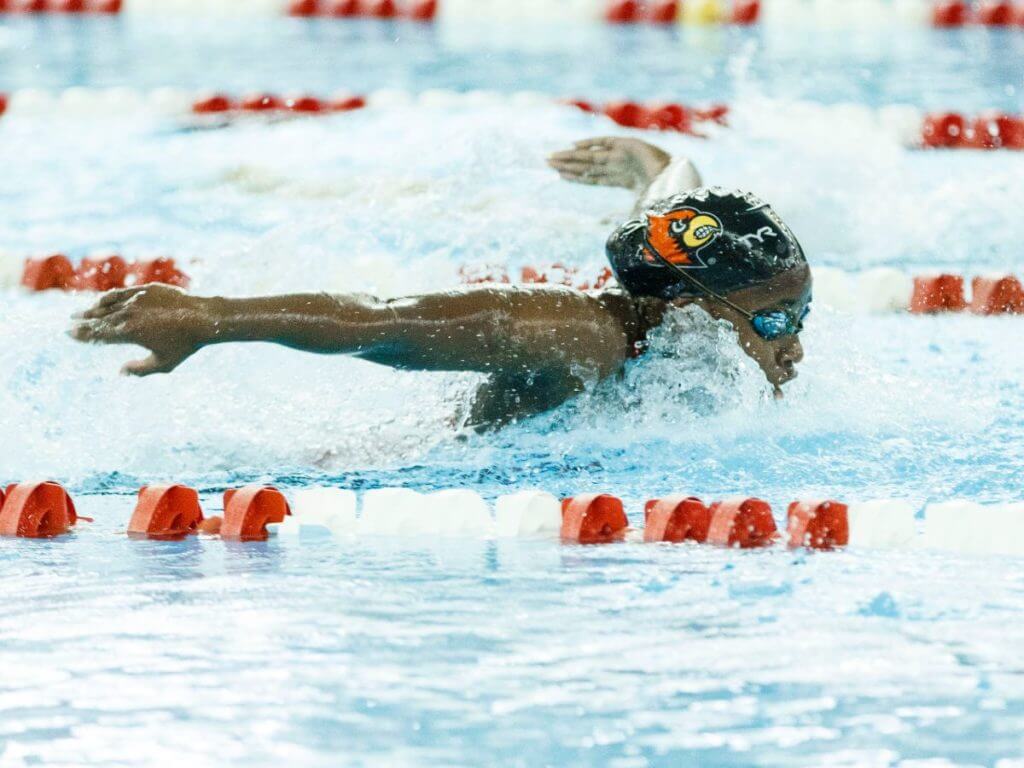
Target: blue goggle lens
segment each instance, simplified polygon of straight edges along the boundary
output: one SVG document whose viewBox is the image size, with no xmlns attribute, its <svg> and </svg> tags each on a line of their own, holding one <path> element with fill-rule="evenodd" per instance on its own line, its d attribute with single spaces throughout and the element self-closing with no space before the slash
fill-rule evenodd
<svg viewBox="0 0 1024 768">
<path fill-rule="evenodd" d="M 777 339 L 794 332 L 788 315 L 783 311 L 760 314 L 753 318 L 752 324 L 756 332 L 764 339 L 770 341 Z"/>
<path fill-rule="evenodd" d="M 799 333 L 803 327 L 803 323 L 810 311 L 810 307 L 806 306 L 802 311 L 799 320 L 795 320 L 788 312 L 781 310 L 766 312 L 754 316 L 751 322 L 756 332 L 765 340 L 772 341 L 787 335 L 793 335 Z"/>
</svg>

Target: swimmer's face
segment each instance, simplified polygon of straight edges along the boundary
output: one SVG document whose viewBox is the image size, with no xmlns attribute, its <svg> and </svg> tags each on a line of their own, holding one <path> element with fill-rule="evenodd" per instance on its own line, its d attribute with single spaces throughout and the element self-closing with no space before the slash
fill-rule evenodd
<svg viewBox="0 0 1024 768">
<path fill-rule="evenodd" d="M 804 353 L 798 335 L 788 335 L 771 341 L 764 339 L 756 332 L 747 318 L 735 310 L 717 301 L 699 298 L 698 303 L 714 317 L 728 320 L 737 330 L 741 347 L 763 370 L 769 382 L 776 387 L 776 394 L 781 394 L 780 386 L 797 376 L 796 366 L 803 360 Z M 736 304 L 752 313 L 783 308 L 792 309 L 805 302 L 810 294 L 811 280 L 810 271 L 805 265 L 782 274 L 763 284 L 729 293 L 727 297 Z"/>
</svg>

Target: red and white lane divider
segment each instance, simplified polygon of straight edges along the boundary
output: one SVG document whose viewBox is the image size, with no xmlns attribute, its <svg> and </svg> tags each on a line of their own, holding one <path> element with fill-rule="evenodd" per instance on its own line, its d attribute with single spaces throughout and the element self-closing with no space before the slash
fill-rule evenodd
<svg viewBox="0 0 1024 768">
<path fill-rule="evenodd" d="M 749 25 L 757 23 L 768 25 L 862 26 L 901 24 L 931 25 L 940 28 L 956 28 L 971 25 L 994 27 L 1024 26 L 1024 5 L 1012 0 L 832 0 L 572 0 L 556 5 L 543 0 L 337 0 L 292 0 L 285 5 L 287 13 L 296 17 L 406 19 L 432 21 L 438 18 L 448 21 L 475 20 L 506 21 L 510 19 L 537 21 L 601 21 L 617 25 L 626 24 Z"/>
<path fill-rule="evenodd" d="M 1024 116 L 993 112 L 972 116 L 950 112 L 925 115 L 921 133 L 921 147 L 929 149 L 1003 149 L 1024 150 Z"/>
<path fill-rule="evenodd" d="M 1024 284 L 1015 276 L 1002 274 L 977 276 L 972 279 L 970 300 L 965 293 L 965 277 L 953 274 L 913 276 L 894 268 L 878 268 L 855 273 L 828 267 L 814 267 L 813 272 L 815 301 L 841 311 L 877 314 L 908 312 L 915 314 L 934 314 L 952 312 L 969 312 L 979 315 L 1024 314 Z M 18 285 L 30 291 L 106 291 L 127 286 L 160 283 L 187 288 L 191 279 L 177 267 L 174 259 L 162 258 L 129 262 L 119 255 L 97 255 L 83 258 L 77 266 L 61 253 L 45 257 L 24 259 L 0 255 L 0 288 Z M 462 266 L 459 271 L 462 282 L 469 285 L 493 284 L 562 285 L 585 291 L 602 289 L 615 281 L 611 270 L 606 267 L 591 278 L 572 267 L 557 263 L 546 267 L 528 266 L 520 268 L 514 279 L 505 267 L 498 265 Z"/>
<path fill-rule="evenodd" d="M 287 15 L 305 18 L 318 17 L 348 19 L 357 18 L 370 18 L 388 20 L 402 19 L 423 22 L 435 21 L 439 5 L 438 0 L 363 0 L 292 0 L 287 6 Z"/>
<path fill-rule="evenodd" d="M 66 534 L 76 525 L 79 519 L 91 521 L 87 518 L 79 518 L 70 495 L 60 485 L 50 482 L 12 484 L 0 492 L 0 537 L 47 538 Z"/>
<path fill-rule="evenodd" d="M 934 26 L 941 28 L 956 28 L 968 25 L 979 25 L 995 27 L 1024 26 L 1024 4 L 1016 3 L 1011 0 L 980 0 L 980 2 L 969 2 L 965 0 L 938 0 L 933 6 L 931 20 Z"/>
<path fill-rule="evenodd" d="M 51 14 L 79 15 L 87 14 L 115 15 L 122 12 L 123 6 L 122 0 L 0 0 L 0 14 L 28 14 L 32 15 Z"/>
<path fill-rule="evenodd" d="M 622 541 L 706 545 L 747 550 L 779 546 L 824 550 L 847 548 L 882 549 L 921 548 L 979 554 L 1024 554 L 1024 503 L 984 506 L 965 501 L 937 503 L 925 507 L 923 533 L 919 535 L 914 506 L 905 501 L 889 499 L 847 504 L 834 500 L 800 500 L 789 504 L 781 531 L 768 502 L 757 498 L 739 497 L 706 503 L 693 495 L 666 496 L 645 502 L 643 530 L 631 529 L 622 499 L 610 494 L 594 493 L 561 499 L 536 489 L 500 496 L 492 506 L 473 490 L 454 489 L 422 494 L 406 488 L 383 488 L 362 493 L 334 488 L 313 488 L 296 491 L 291 504 L 282 492 L 270 486 L 251 485 L 223 492 L 223 514 L 206 518 L 196 490 L 179 484 L 142 487 L 127 526 L 128 537 L 165 540 L 203 534 L 239 541 L 262 541 L 274 534 L 283 538 L 323 535 L 337 537 L 471 538 L 476 539 L 539 537 L 575 544 L 605 544 Z M 14 484 L 0 494 L 0 537 L 46 538 L 69 534 L 79 519 L 73 501 L 60 484 L 47 482 Z"/>
<path fill-rule="evenodd" d="M 291 0 L 286 9 L 288 15 L 305 18 L 372 18 L 390 20 L 434 21 L 438 17 L 453 21 L 474 19 L 505 20 L 510 17 L 535 21 L 556 21 L 570 19 L 581 21 L 605 21 L 612 24 L 671 24 L 675 23 L 718 24 L 724 23 L 753 24 L 758 20 L 761 2 L 756 0 L 574 0 L 559 8 L 548 2 L 525 0 L 472 0 L 473 7 L 465 0 L 349 0 Z"/>
<path fill-rule="evenodd" d="M 39 89 L 20 89 L 8 95 L 0 94 L 0 114 L 13 118 L 39 118 L 72 117 L 97 119 L 160 118 L 175 120 L 187 125 L 222 125 L 236 121 L 324 116 L 370 108 L 420 107 L 440 110 L 498 107 L 520 109 L 561 104 L 606 117 L 622 127 L 644 130 L 672 131 L 707 137 L 718 126 L 727 126 L 734 115 L 730 106 L 719 104 L 697 106 L 668 101 L 645 102 L 618 100 L 602 103 L 576 98 L 559 99 L 537 92 L 500 93 L 491 91 L 468 91 L 428 90 L 418 94 L 399 90 L 379 90 L 366 95 L 341 94 L 333 95 L 254 93 L 239 97 L 224 93 L 197 93 L 175 88 L 160 88 L 145 92 L 125 87 L 102 89 L 74 87 L 55 93 Z M 749 133 L 757 137 L 766 118 L 780 117 L 806 121 L 822 131 L 834 124 L 836 131 L 886 136 L 910 148 L 931 149 L 1024 150 L 1024 115 L 993 111 L 970 115 L 953 112 L 927 113 L 909 105 L 892 105 L 877 110 L 854 104 L 829 105 L 796 103 L 778 105 L 774 112 L 735 115 Z"/>
<path fill-rule="evenodd" d="M 644 23 L 661 25 L 678 23 L 703 25 L 722 24 L 750 25 L 758 22 L 762 5 L 760 0 L 734 0 L 727 2 L 720 0 L 606 0 L 602 19 L 611 24 L 631 24 Z"/>
<path fill-rule="evenodd" d="M 198 115 L 210 115 L 239 116 L 253 114 L 271 115 L 278 114 L 296 114 L 311 115 L 353 111 L 367 107 L 366 97 L 345 95 L 324 99 L 309 95 L 280 96 L 268 93 L 256 93 L 237 99 L 224 94 L 212 94 L 196 99 L 191 106 L 191 113 Z"/>
<path fill-rule="evenodd" d="M 416 22 L 485 20 L 496 24 L 510 20 L 604 22 L 615 25 L 630 24 L 743 25 L 790 26 L 809 23 L 815 26 L 861 26 L 909 23 L 954 29 L 971 25 L 994 27 L 1024 27 L 1024 4 L 1010 0 L 789 0 L 565 0 L 555 5 L 547 0 L 244 0 L 24 0 L 0 0 L 0 14 L 40 15 L 129 14 L 140 16 L 179 13 L 193 16 L 212 15 L 288 15 L 297 18 L 407 20 Z"/>
<path fill-rule="evenodd" d="M 160 258 L 128 262 L 120 255 L 108 254 L 85 257 L 76 265 L 62 253 L 44 257 L 23 259 L 5 254 L 0 256 L 0 287 L 12 287 L 16 282 L 29 291 L 37 292 L 50 290 L 73 291 L 104 291 L 136 285 L 160 283 L 187 288 L 190 282 L 189 277 L 178 268 L 173 258 Z M 21 265 L 20 276 L 15 265 Z"/>
</svg>

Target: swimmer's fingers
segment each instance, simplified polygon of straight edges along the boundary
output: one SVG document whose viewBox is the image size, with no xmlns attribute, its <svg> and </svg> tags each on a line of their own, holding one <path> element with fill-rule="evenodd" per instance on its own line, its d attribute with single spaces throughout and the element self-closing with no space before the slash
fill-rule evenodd
<svg viewBox="0 0 1024 768">
<path fill-rule="evenodd" d="M 130 324 L 124 320 L 121 314 L 114 314 L 114 320 L 107 318 L 81 321 L 72 328 L 69 335 L 76 340 L 89 343 L 116 344 L 132 344 L 150 347 L 151 342 L 147 343 L 137 332 L 133 331 Z M 128 362 L 121 369 L 122 374 L 141 377 L 159 373 L 169 373 L 176 368 L 195 351 L 194 347 L 184 344 L 159 344 L 159 349 L 152 349 L 150 354 L 145 358 Z"/>
<path fill-rule="evenodd" d="M 592 175 L 607 174 L 618 171 L 620 169 L 603 165 L 583 162 L 570 161 L 549 162 L 550 167 L 560 174 L 581 175 Z"/>
<path fill-rule="evenodd" d="M 574 150 L 567 150 L 554 153 L 548 158 L 549 163 L 553 165 L 568 164 L 601 165 L 607 164 L 611 159 L 611 154 L 609 151 L 602 149 L 591 150 L 587 149 L 576 149 Z"/>
<path fill-rule="evenodd" d="M 128 362 L 121 369 L 122 375 L 142 377 L 158 373 L 170 373 L 189 355 L 171 356 L 153 353 L 145 358 Z"/>
<path fill-rule="evenodd" d="M 633 176 L 627 171 L 615 164 L 603 164 L 567 159 L 568 160 L 550 161 L 551 167 L 558 172 L 562 179 L 573 182 L 596 185 L 624 187 L 629 188 L 633 186 Z"/>
<path fill-rule="evenodd" d="M 609 150 L 619 147 L 624 140 L 620 137 L 594 137 L 579 141 L 574 143 L 575 148 L 580 149 L 600 149 Z"/>
<path fill-rule="evenodd" d="M 119 344 L 136 343 L 123 320 L 116 312 L 113 316 L 94 319 L 87 319 L 76 322 L 67 334 L 75 340 L 88 343 Z"/>
<path fill-rule="evenodd" d="M 93 306 L 82 312 L 72 315 L 76 319 L 94 319 L 106 316 L 120 309 L 128 302 L 138 295 L 143 294 L 148 290 L 147 286 L 136 287 L 113 290 L 103 294 Z"/>
<path fill-rule="evenodd" d="M 72 316 L 74 320 L 87 320 L 103 318 L 120 311 L 124 309 L 124 305 L 120 303 L 109 303 L 105 304 L 100 302 L 87 309 Z"/>
</svg>

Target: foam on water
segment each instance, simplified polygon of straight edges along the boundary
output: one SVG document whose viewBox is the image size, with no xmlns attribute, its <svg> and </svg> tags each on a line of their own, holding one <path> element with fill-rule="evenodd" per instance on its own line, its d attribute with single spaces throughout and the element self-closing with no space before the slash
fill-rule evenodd
<svg viewBox="0 0 1024 768">
<path fill-rule="evenodd" d="M 488 498 L 532 486 L 560 495 L 598 489 L 623 495 L 635 520 L 642 500 L 668 492 L 763 495 L 777 507 L 799 496 L 1002 503 L 1024 498 L 1024 359 L 1020 355 L 1020 318 L 852 316 L 814 306 L 800 375 L 780 403 L 736 346 L 732 331 L 694 310 L 676 313 L 646 356 L 567 407 L 491 435 L 460 435 L 459 415 L 478 378 L 466 375 L 400 373 L 343 357 L 317 357 L 259 344 L 205 349 L 172 375 L 125 380 L 118 366 L 139 351 L 78 346 L 62 334 L 89 296 L 0 295 L 0 473 L 11 479 L 50 476 L 70 483 L 82 512 L 97 518 L 72 537 L 55 542 L 0 541 L 0 761 L 20 765 L 894 765 L 943 758 L 953 763 L 994 764 L 1021 751 L 1024 686 L 1019 675 L 1021 576 L 1017 559 L 973 559 L 923 551 L 747 554 L 692 547 L 567 548 L 550 541 L 129 541 L 130 493 L 143 481 L 193 482 L 213 514 L 224 484 L 468 487 Z M 367 291 L 388 295 L 450 287 L 459 266 L 566 263 L 595 274 L 603 266 L 603 240 L 633 203 L 625 191 L 567 186 L 543 166 L 543 155 L 589 134 L 623 133 L 607 122 L 555 106 L 450 110 L 406 105 L 325 119 L 206 132 L 177 132 L 168 124 L 3 122 L 0 239 L 7 249 L 112 248 L 177 256 L 194 276 L 196 292 Z M 987 81 L 975 60 L 957 57 L 966 80 L 937 76 L 933 66 L 879 84 L 879 74 L 906 51 L 883 34 L 850 36 L 848 59 L 823 55 L 836 36 L 773 31 L 729 64 L 735 38 L 728 29 L 686 37 L 686 56 L 662 30 L 539 34 L 524 42 L 535 53 L 594 58 L 595 43 L 614 44 L 608 63 L 568 67 L 557 55 L 524 73 L 516 88 L 541 86 L 591 96 L 663 97 L 668 84 L 690 83 L 682 98 L 730 97 L 738 79 L 736 126 L 703 140 L 645 133 L 674 153 L 690 154 L 711 184 L 747 187 L 772 202 L 804 242 L 813 264 L 1003 271 L 1016 262 L 1023 157 L 909 152 L 855 121 L 828 123 L 826 114 L 795 100 L 826 94 L 881 104 L 924 91 L 942 107 L 979 108 L 1014 99 Z M 345 24 L 275 27 L 264 39 L 244 26 L 203 30 L 197 36 L 232 48 L 321 34 L 322 44 L 257 59 L 251 72 L 216 73 L 235 89 L 337 86 L 338 72 L 355 72 L 376 87 L 405 81 L 392 37 Z M 481 56 L 487 38 L 403 31 L 428 73 L 412 77 L 413 86 L 499 87 L 524 68 L 508 51 Z M 209 85 L 209 66 L 185 55 L 144 58 L 136 69 L 122 63 L 123 51 L 138 52 L 140 36 L 125 29 L 122 48 L 80 72 L 88 83 L 128 73 L 146 86 L 169 80 Z M 16 23 L 5 38 L 28 56 L 0 78 L 27 72 L 64 87 L 67 51 L 61 27 Z M 786 58 L 817 53 L 820 70 L 798 73 Z M 381 51 L 379 67 L 349 67 L 349 57 Z M 976 51 L 1011 39 L 968 33 Z"/>
<path fill-rule="evenodd" d="M 390 296 L 451 287 L 461 265 L 566 263 L 595 274 L 603 264 L 603 239 L 631 204 L 624 191 L 566 185 L 543 166 L 544 154 L 588 134 L 615 132 L 604 122 L 557 106 L 497 107 L 448 111 L 407 105 L 326 119 L 170 135 L 158 126 L 112 126 L 72 139 L 61 130 L 16 127 L 12 140 L 21 148 L 6 187 L 26 200 L 7 220 L 6 237 L 40 249 L 56 240 L 116 245 L 129 254 L 161 248 L 185 261 L 198 291 L 237 295 L 304 290 L 352 290 Z M 15 434 L 6 462 L 14 475 L 56 475 L 76 482 L 122 472 L 137 477 L 230 472 L 330 471 L 391 466 L 440 448 L 464 456 L 453 426 L 478 377 L 398 373 L 356 361 L 254 346 L 206 349 L 172 376 L 126 381 L 115 372 L 134 350 L 83 348 L 60 335 L 72 310 L 88 304 L 89 298 L 10 295 L 0 317 L 12 340 L 0 350 L 0 375 L 9 423 L 34 425 Z M 469 439 L 471 445 L 515 446 L 553 456 L 571 446 L 616 455 L 654 440 L 723 455 L 757 436 L 763 452 L 807 453 L 806 481 L 821 471 L 812 457 L 828 441 L 851 446 L 878 464 L 878 445 L 923 454 L 922 444 L 948 440 L 952 451 L 993 426 L 998 401 L 1016 397 L 1016 364 L 1007 361 L 1013 322 L 973 319 L 857 318 L 853 334 L 847 317 L 816 307 L 804 339 L 808 358 L 784 403 L 772 402 L 760 372 L 732 345 L 731 332 L 684 313 L 654 338 L 651 353 L 629 367 L 624 380 L 607 382 L 576 404 L 502 436 Z M 648 136 L 674 153 L 691 155 L 712 183 L 751 188 L 774 203 L 804 242 L 812 263 L 940 264 L 972 249 L 971 268 L 997 268 L 1024 224 L 1013 214 L 1022 159 L 1002 154 L 996 182 L 994 154 L 912 154 L 886 139 L 836 132 L 827 146 L 797 141 L 807 111 L 770 107 L 776 128 L 768 137 L 763 102 L 739 108 L 738 126 L 708 141 L 673 135 Z M 63 158 L 66 178 L 90 177 L 95 186 L 53 188 L 46 177 L 17 172 L 38 160 L 41 145 Z M 968 407 L 946 376 L 980 371 Z M 926 194 L 936 175 L 955 169 L 959 195 L 932 189 Z M 916 232 L 947 233 L 918 240 L 913 256 L 905 255 Z M 130 178 L 134 207 L 119 208 Z M 975 226 L 979 215 L 1000 221 L 998 227 Z M 112 131 L 123 151 L 108 152 Z M 938 328 L 943 358 L 931 346 Z M 156 206 L 143 190 L 158 190 Z M 734 460 L 752 460 L 746 448 Z"/>
</svg>

